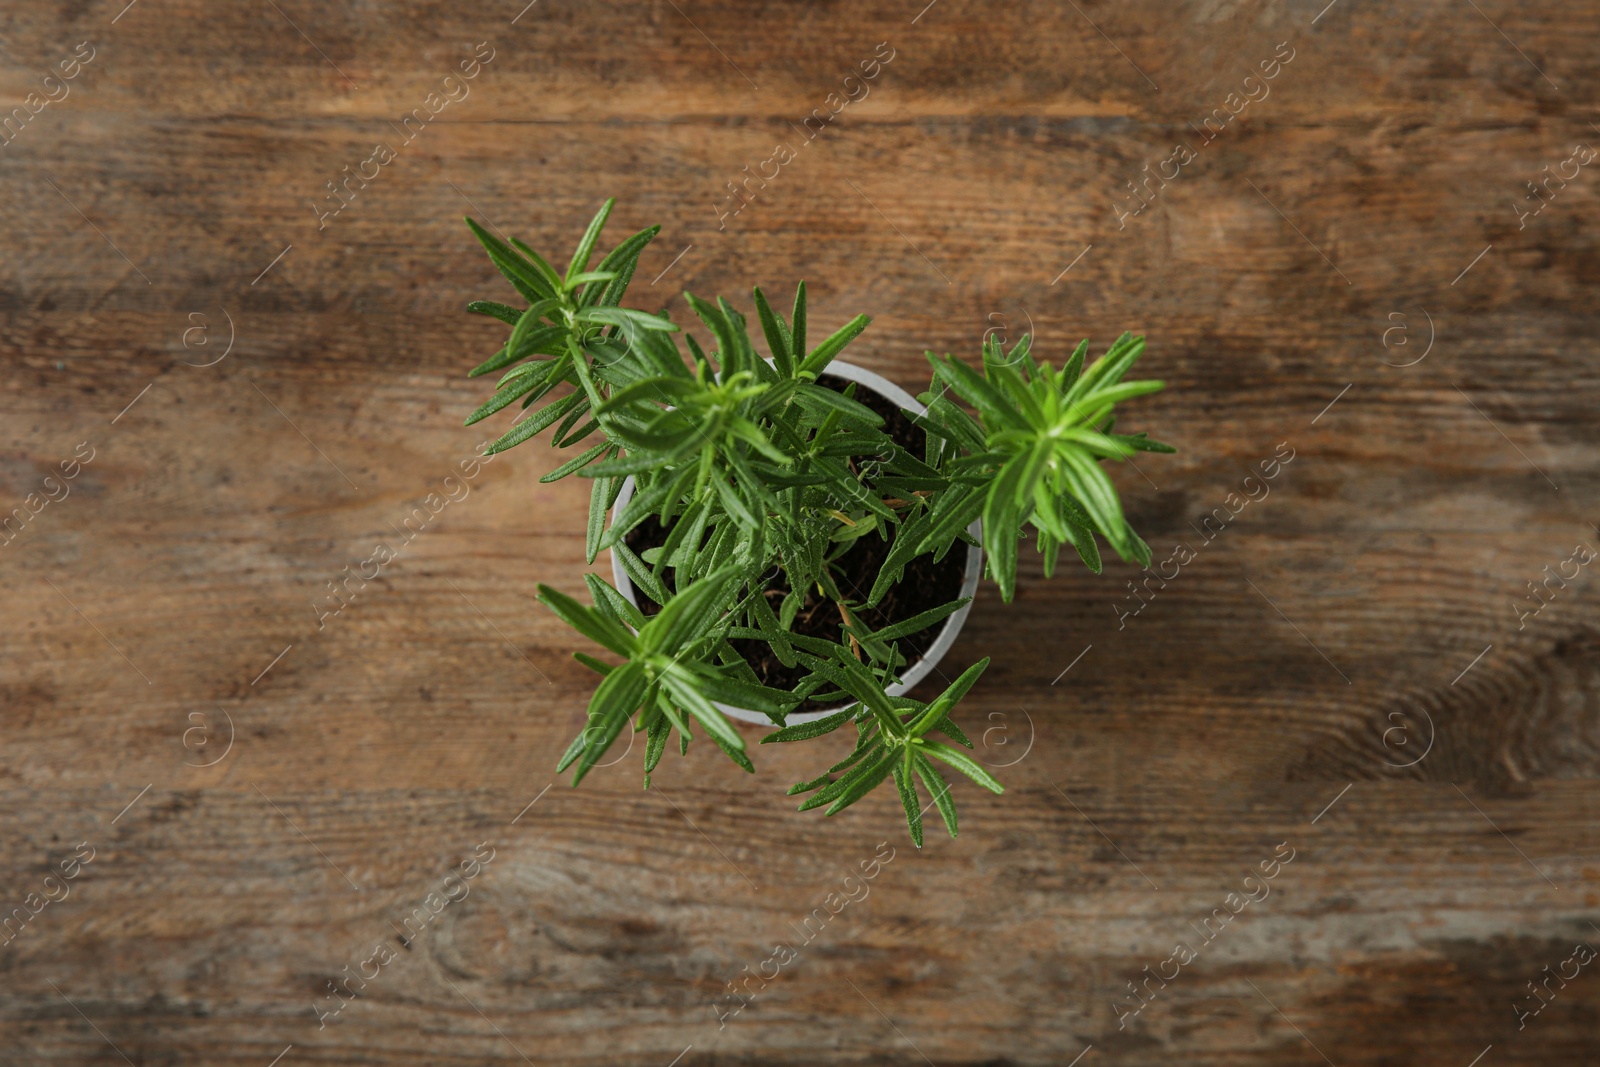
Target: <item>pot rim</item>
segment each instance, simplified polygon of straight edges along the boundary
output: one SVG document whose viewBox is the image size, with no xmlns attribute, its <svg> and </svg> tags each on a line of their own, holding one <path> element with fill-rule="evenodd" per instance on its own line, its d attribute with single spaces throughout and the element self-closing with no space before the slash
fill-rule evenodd
<svg viewBox="0 0 1600 1067">
<path fill-rule="evenodd" d="M 953 645 L 970 611 L 982 571 L 982 551 L 980 545 L 968 545 L 965 572 L 958 596 L 969 601 L 947 618 L 930 648 L 903 672 L 900 679 L 886 690 L 890 696 L 902 695 L 931 673 Z M 821 373 L 855 382 L 870 389 L 904 409 L 918 415 L 926 414 L 926 408 L 910 394 L 879 374 L 846 361 L 834 360 Z M 615 552 L 609 550 L 614 586 L 631 603 L 638 604 L 635 589 Z M 776 728 L 766 715 L 744 708 L 713 702 L 724 714 L 741 721 Z M 794 725 L 816 721 L 850 706 L 846 704 L 811 712 L 792 713 L 786 717 L 787 724 Z M 610 515 L 614 523 L 631 498 L 635 484 L 634 478 L 629 475 L 624 481 Z M 981 520 L 974 520 L 967 531 L 981 542 Z"/>
</svg>

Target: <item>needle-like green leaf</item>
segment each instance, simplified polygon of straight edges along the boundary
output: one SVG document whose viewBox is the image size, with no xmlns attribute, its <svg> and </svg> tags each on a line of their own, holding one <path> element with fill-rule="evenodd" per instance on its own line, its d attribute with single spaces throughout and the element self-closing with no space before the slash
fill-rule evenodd
<svg viewBox="0 0 1600 1067">
<path fill-rule="evenodd" d="M 518 252 L 487 232 L 473 220 L 468 217 L 467 224 L 488 253 L 493 263 L 530 304 L 555 297 L 555 289 L 548 278 Z"/>
<path fill-rule="evenodd" d="M 592 609 L 581 604 L 565 594 L 541 583 L 538 587 L 537 599 L 548 607 L 565 622 L 596 643 L 621 656 L 631 656 L 636 646 L 634 636 Z"/>
<path fill-rule="evenodd" d="M 909 747 L 903 750 L 904 758 L 893 765 L 892 772 L 903 807 L 911 837 L 915 846 L 920 849 L 923 844 L 923 831 L 920 804 L 912 777 L 910 766 L 912 752 Z"/>
<path fill-rule="evenodd" d="M 814 378 L 822 373 L 828 364 L 857 336 L 863 331 L 871 321 L 865 314 L 857 316 L 826 339 L 812 352 L 802 360 L 798 373 L 809 375 Z M 805 340 L 797 330 L 797 349 Z M 802 308 L 796 312 L 797 322 L 803 318 Z"/>
<path fill-rule="evenodd" d="M 946 762 L 985 788 L 997 794 L 1004 792 L 1003 787 L 985 768 L 969 755 L 961 750 L 941 743 L 925 741 L 921 747 L 927 753 Z"/>
<path fill-rule="evenodd" d="M 597 239 L 607 220 L 615 203 L 614 199 L 607 199 L 591 221 L 573 255 L 566 274 L 566 288 L 571 289 L 587 266 Z"/>
<path fill-rule="evenodd" d="M 913 764 L 917 773 L 932 795 L 949 834 L 954 839 L 957 835 L 957 819 L 955 807 L 949 796 L 949 786 L 926 756 L 919 752 L 913 752 Z"/>
</svg>

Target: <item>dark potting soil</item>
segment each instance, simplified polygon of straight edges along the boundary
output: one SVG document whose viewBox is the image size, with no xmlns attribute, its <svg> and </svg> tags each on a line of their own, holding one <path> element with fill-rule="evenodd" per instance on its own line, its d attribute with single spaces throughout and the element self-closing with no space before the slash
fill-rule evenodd
<svg viewBox="0 0 1600 1067">
<path fill-rule="evenodd" d="M 876 631 L 947 603 L 959 597 L 967 560 L 967 547 L 957 543 L 937 562 L 927 555 L 916 557 L 875 608 L 855 609 L 860 623 Z M 833 565 L 834 577 L 842 592 L 864 601 L 893 545 L 890 541 L 873 534 L 859 538 Z M 804 667 L 786 668 L 765 642 L 733 638 L 729 644 L 746 659 L 763 685 L 790 691 L 808 674 Z M 885 432 L 917 458 L 925 454 L 925 433 L 893 403 L 858 383 L 855 399 L 885 419 Z M 793 632 L 834 642 L 842 637 L 842 622 L 837 607 L 813 589 L 794 619 Z M 651 515 L 623 537 L 635 554 L 664 544 L 670 527 L 665 528 Z M 933 644 L 947 620 L 941 620 L 930 627 L 893 642 L 910 665 L 915 663 Z M 775 609 L 789 589 L 782 572 L 777 572 L 767 588 Z M 851 382 L 825 373 L 817 383 L 842 393 Z M 656 614 L 661 607 L 635 588 L 640 609 L 647 617 Z M 794 710 L 804 712 L 823 710 L 830 705 L 807 699 Z M 666 585 L 671 588 L 671 572 L 666 573 Z"/>
</svg>

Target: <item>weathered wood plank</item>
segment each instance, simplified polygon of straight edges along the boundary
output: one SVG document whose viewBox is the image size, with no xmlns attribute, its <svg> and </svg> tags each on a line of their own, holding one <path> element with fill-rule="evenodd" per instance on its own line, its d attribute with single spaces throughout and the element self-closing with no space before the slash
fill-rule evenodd
<svg viewBox="0 0 1600 1067">
<path fill-rule="evenodd" d="M 0 951 L 0 1033 L 15 1062 L 268 1064 L 321 1063 L 1010 1063 L 1575 1063 L 1594 1058 L 1600 987 L 1580 973 L 1519 1030 L 1514 1005 L 1596 931 L 1597 613 L 1585 568 L 1533 615 L 1527 589 L 1596 534 L 1595 199 L 1586 169 L 1520 225 L 1515 203 L 1593 131 L 1593 5 L 982 5 L 942 0 L 934 5 L 613 4 L 327 10 L 304 5 L 57 5 L 1 15 L 0 106 L 17 106 L 83 40 L 95 57 L 1 148 L 0 504 L 16 508 L 83 445 L 94 458 L 0 550 L 3 906 L 32 916 Z M 807 282 L 819 323 L 875 315 L 851 356 L 915 390 L 927 380 L 924 350 L 974 352 L 985 330 L 1035 331 L 1048 354 L 1134 328 L 1152 338 L 1144 369 L 1170 383 L 1136 418 L 1182 450 L 1115 475 L 1159 562 L 1186 544 L 1195 558 L 1131 599 L 1128 567 L 1043 578 L 1026 552 L 1015 605 L 985 588 L 950 661 L 995 660 L 962 715 L 1008 793 L 960 789 L 962 836 L 911 849 L 893 797 L 873 797 L 833 820 L 797 813 L 781 789 L 827 765 L 829 749 L 758 748 L 756 778 L 702 749 L 668 761 L 644 794 L 636 752 L 570 791 L 551 768 L 583 717 L 589 678 L 567 655 L 581 643 L 531 600 L 536 581 L 579 589 L 586 487 L 536 482 L 556 461 L 528 447 L 493 459 L 336 615 L 326 593 L 444 486 L 486 433 L 459 425 L 484 392 L 464 375 L 502 333 L 459 309 L 503 286 L 459 222 L 466 213 L 560 249 L 612 193 L 617 234 L 662 222 L 637 281 L 640 302 Z M 1296 857 L 1210 944 L 1195 929 L 1281 841 Z M 894 56 L 815 140 L 800 124 L 881 41 Z M 494 58 L 410 140 L 396 127 L 481 41 Z M 1198 128 L 1283 41 L 1294 57 L 1210 144 Z M 1201 951 L 1119 1030 L 1117 1008 L 1180 940 Z M 64 898 L 31 913 L 24 901 L 81 841 L 96 850 Z M 1129 185 L 1180 143 L 1196 153 L 1136 217 Z M 396 154 L 335 216 L 328 189 L 382 142 Z M 419 932 L 417 911 L 482 844 L 495 855 Z M 326 984 L 382 946 L 394 956 L 342 1011 Z M 859 899 L 830 916 L 828 900 L 885 840 L 896 850 Z M 781 145 L 795 153 L 736 216 L 728 191 Z M 775 976 L 728 994 L 782 943 L 798 952 Z M 1256 471 L 1281 448 L 1294 453 L 1262 490 Z"/>
</svg>

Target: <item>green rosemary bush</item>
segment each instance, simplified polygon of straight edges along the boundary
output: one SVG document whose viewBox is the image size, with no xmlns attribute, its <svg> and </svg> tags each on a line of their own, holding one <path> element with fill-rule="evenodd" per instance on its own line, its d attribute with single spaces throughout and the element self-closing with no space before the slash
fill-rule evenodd
<svg viewBox="0 0 1600 1067">
<path fill-rule="evenodd" d="M 961 598 L 876 630 L 864 621 L 919 556 L 944 557 L 980 518 L 988 571 L 1009 603 L 1015 591 L 1018 545 L 1032 526 L 1047 577 L 1068 543 L 1091 570 L 1101 571 L 1097 534 L 1123 558 L 1147 566 L 1150 550 L 1130 528 L 1100 461 L 1171 449 L 1140 434 L 1111 433 L 1115 404 L 1162 388 L 1162 382 L 1122 380 L 1144 349 L 1144 339 L 1125 334 L 1085 369 L 1086 341 L 1057 369 L 1034 358 L 1028 336 L 1009 348 L 987 340 L 979 370 L 952 356 L 929 356 L 934 378 L 923 395 L 926 447 L 916 456 L 885 432 L 883 418 L 846 391 L 819 386 L 818 378 L 870 321 L 860 315 L 816 343 L 808 333 L 805 285 L 799 284 L 787 319 L 756 287 L 752 299 L 770 360 L 759 356 L 743 315 L 726 301 L 683 297 L 708 332 L 704 346 L 661 313 L 621 306 L 640 255 L 660 227 L 635 233 L 589 267 L 613 202 L 608 200 L 588 226 L 564 273 L 519 240 L 504 243 L 468 218 L 467 223 L 521 299 L 518 305 L 477 301 L 468 310 L 502 320 L 512 329 L 503 347 L 470 374 L 505 371 L 492 397 L 466 419 L 472 425 L 517 402 L 527 412 L 488 449 L 501 452 L 553 427 L 552 446 L 576 453 L 541 480 L 550 482 L 575 474 L 592 479 L 585 552 L 591 565 L 602 548 L 615 554 L 636 589 L 662 607 L 652 618 L 601 577 L 587 573 L 591 605 L 541 584 L 539 600 L 615 660 L 574 653 L 601 678 L 589 705 L 588 722 L 558 762 L 579 783 L 626 727 L 645 732 L 645 787 L 673 734 L 685 753 L 696 725 L 738 765 L 753 772 L 743 739 L 716 704 L 765 713 L 779 729 L 762 743 L 808 740 L 853 725 L 855 745 L 823 773 L 788 790 L 834 815 L 892 777 L 916 844 L 923 842 L 918 783 L 932 796 L 952 837 L 958 826 L 941 763 L 998 794 L 1003 788 L 976 759 L 950 714 L 990 661 L 973 664 L 929 704 L 887 693 L 908 662 L 896 641 L 937 624 L 967 603 Z M 869 592 L 840 588 L 838 561 L 861 538 L 879 538 L 889 547 Z M 788 689 L 765 685 L 731 642 L 760 642 L 802 680 Z M 795 631 L 796 614 L 811 597 L 825 598 L 840 621 L 827 639 Z M 635 554 L 624 537 L 652 515 L 668 533 L 659 547 Z M 785 726 L 786 716 L 806 700 L 848 706 L 824 719 Z M 631 498 L 608 527 L 607 519 L 628 476 L 636 482 Z"/>
</svg>

